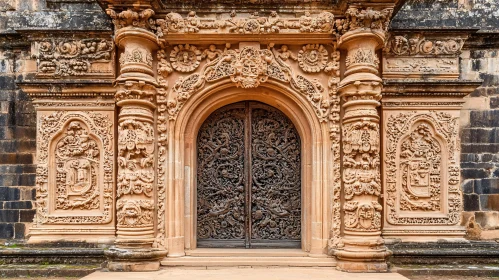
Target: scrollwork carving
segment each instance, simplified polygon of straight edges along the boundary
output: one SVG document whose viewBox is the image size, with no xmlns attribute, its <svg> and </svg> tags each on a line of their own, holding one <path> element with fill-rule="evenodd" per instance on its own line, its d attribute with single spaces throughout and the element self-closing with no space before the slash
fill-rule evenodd
<svg viewBox="0 0 499 280">
<path fill-rule="evenodd" d="M 360 28 L 368 28 L 374 30 L 378 30 L 386 32 L 389 26 L 391 16 L 393 12 L 393 8 L 387 8 L 380 10 L 376 10 L 371 7 L 364 8 L 356 7 L 349 7 L 345 13 L 346 17 L 345 21 L 342 24 L 342 33 L 359 29 Z"/>
<path fill-rule="evenodd" d="M 36 196 L 37 210 L 34 225 L 36 227 L 42 224 L 102 224 L 109 223 L 113 218 L 114 169 L 113 138 L 112 129 L 113 123 L 109 116 L 98 113 L 81 111 L 77 112 L 67 111 L 58 111 L 39 117 L 38 121 L 37 142 L 37 163 Z M 86 210 L 99 210 L 100 214 L 85 214 Z M 75 210 L 70 214 L 58 214 L 63 210 Z M 55 206 L 54 210 L 49 209 L 50 200 Z M 53 161 L 57 168 L 49 168 Z M 53 181 L 56 185 L 51 185 Z"/>
<path fill-rule="evenodd" d="M 38 68 L 37 76 L 42 77 L 57 77 L 86 76 L 100 74 L 113 74 L 110 66 L 108 70 L 101 70 L 93 69 L 92 64 L 99 62 L 104 62 L 111 64 L 114 50 L 114 46 L 111 40 L 103 39 L 46 39 L 41 41 L 35 42 L 35 53 L 32 57 L 36 59 Z"/>
<path fill-rule="evenodd" d="M 420 34 L 411 35 L 407 34 L 405 35 L 399 35 L 393 36 L 387 40 L 386 46 L 384 52 L 400 56 L 423 55 L 456 55 L 460 54 L 465 41 L 461 38 L 453 39 L 426 38 Z"/>
<path fill-rule="evenodd" d="M 449 114 L 444 112 L 429 111 L 420 113 L 414 112 L 400 113 L 396 115 L 391 115 L 388 119 L 387 127 L 386 160 L 386 191 L 387 219 L 388 223 L 395 225 L 454 225 L 458 223 L 460 218 L 461 198 L 459 188 L 454 186 L 459 183 L 459 168 L 456 163 L 457 119 Z M 403 213 L 407 212 L 416 213 L 409 216 Z M 444 218 L 440 213 L 446 209 Z M 441 180 L 448 177 L 448 181 Z M 431 215 L 436 212 L 440 215 Z"/>
<path fill-rule="evenodd" d="M 310 80 L 304 76 L 299 74 L 294 75 L 290 66 L 281 59 L 283 47 L 280 52 L 274 49 L 272 43 L 268 49 L 260 49 L 253 47 L 245 47 L 240 50 L 234 50 L 226 48 L 223 52 L 218 53 L 216 59 L 206 64 L 201 72 L 192 74 L 186 77 L 180 77 L 173 87 L 173 92 L 176 93 L 176 97 L 168 102 L 168 109 L 171 117 L 175 117 L 185 102 L 198 90 L 207 82 L 215 82 L 228 77 L 236 86 L 244 88 L 254 88 L 265 82 L 270 78 L 282 82 L 290 83 L 292 87 L 307 98 L 314 108 L 321 121 L 325 121 L 327 117 L 328 101 L 324 100 L 325 88 L 316 80 Z M 325 62 L 324 65 L 320 64 L 323 70 L 326 66 Z"/>
<path fill-rule="evenodd" d="M 365 231 L 380 230 L 381 222 L 381 206 L 375 201 L 370 202 L 370 204 L 361 203 L 355 200 L 356 196 L 369 195 L 379 197 L 381 192 L 381 186 L 379 170 L 380 159 L 379 158 L 379 124 L 367 120 L 361 120 L 356 122 L 344 124 L 343 129 L 343 168 L 344 197 L 346 201 L 344 206 L 345 214 L 345 226 L 347 230 L 356 231 Z"/>
<path fill-rule="evenodd" d="M 168 13 L 165 18 L 156 20 L 157 25 L 156 30 L 157 35 L 161 38 L 170 33 L 179 34 L 187 34 L 204 32 L 211 33 L 259 34 L 285 33 L 324 33 L 329 34 L 336 33 L 337 29 L 333 14 L 329 12 L 323 12 L 313 16 L 308 12 L 300 18 L 281 18 L 275 11 L 271 11 L 268 16 L 261 16 L 256 12 L 247 17 L 238 17 L 234 10 L 227 17 L 221 18 L 200 18 L 196 16 L 196 12 L 192 11 L 185 17 L 177 13 Z"/>
<path fill-rule="evenodd" d="M 154 205 L 151 200 L 144 200 L 122 199 L 118 199 L 117 204 L 117 219 L 118 225 L 124 228 L 143 227 L 149 226 L 153 226 L 153 215 Z"/>
</svg>

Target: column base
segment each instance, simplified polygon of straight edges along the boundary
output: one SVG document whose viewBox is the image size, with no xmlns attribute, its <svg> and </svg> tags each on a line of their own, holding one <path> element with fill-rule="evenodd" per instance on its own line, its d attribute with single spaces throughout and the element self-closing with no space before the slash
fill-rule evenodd
<svg viewBox="0 0 499 280">
<path fill-rule="evenodd" d="M 350 272 L 366 273 L 367 272 L 377 273 L 382 272 L 388 272 L 388 266 L 387 262 L 383 261 L 384 262 L 369 262 L 363 261 L 365 262 L 342 261 L 338 260 L 336 268 L 341 271 Z"/>
<path fill-rule="evenodd" d="M 333 251 L 333 255 L 338 259 L 337 268 L 339 270 L 349 272 L 388 272 L 388 263 L 387 261 L 388 257 L 392 255 L 392 252 L 385 247 L 382 239 L 369 240 L 355 240 L 343 239 L 342 242 L 343 247 L 337 249 Z"/>
<path fill-rule="evenodd" d="M 105 254 L 108 259 L 108 269 L 111 271 L 132 272 L 133 271 L 155 271 L 159 270 L 160 264 L 160 260 L 164 258 L 167 254 L 167 250 L 157 249 L 132 249 L 112 248 L 105 251 Z"/>
</svg>

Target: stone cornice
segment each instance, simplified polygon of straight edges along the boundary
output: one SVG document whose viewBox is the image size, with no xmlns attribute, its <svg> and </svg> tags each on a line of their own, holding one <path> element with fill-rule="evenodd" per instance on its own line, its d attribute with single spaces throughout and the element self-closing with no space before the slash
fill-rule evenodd
<svg viewBox="0 0 499 280">
<path fill-rule="evenodd" d="M 481 85 L 482 81 L 480 80 L 431 80 L 409 79 L 383 79 L 383 85 L 382 96 L 430 96 L 435 97 L 439 96 L 452 97 L 464 97 L 470 93 L 479 86 Z"/>
</svg>

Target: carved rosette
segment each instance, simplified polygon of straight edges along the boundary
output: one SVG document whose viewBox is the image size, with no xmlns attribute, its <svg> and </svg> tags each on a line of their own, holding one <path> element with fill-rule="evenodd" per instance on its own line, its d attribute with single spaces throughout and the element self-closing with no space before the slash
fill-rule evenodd
<svg viewBox="0 0 499 280">
<path fill-rule="evenodd" d="M 36 196 L 37 210 L 33 228 L 56 224 L 77 225 L 107 224 L 113 221 L 114 182 L 113 121 L 109 115 L 97 112 L 73 111 L 58 111 L 39 114 L 37 137 L 37 163 Z"/>
<path fill-rule="evenodd" d="M 389 224 L 403 226 L 444 225 L 448 226 L 457 225 L 460 221 L 460 213 L 462 204 L 459 186 L 459 169 L 457 160 L 458 146 L 458 118 L 444 112 L 428 111 L 413 112 L 391 114 L 386 125 L 387 134 L 385 147 L 385 169 L 387 170 L 385 180 L 386 205 L 387 209 L 386 219 Z"/>
<path fill-rule="evenodd" d="M 328 53 L 326 49 L 323 45 L 315 44 L 308 44 L 299 51 L 298 56 L 298 60 L 300 68 L 305 72 L 310 73 L 316 73 L 322 71 L 326 66 L 328 59 Z"/>
</svg>

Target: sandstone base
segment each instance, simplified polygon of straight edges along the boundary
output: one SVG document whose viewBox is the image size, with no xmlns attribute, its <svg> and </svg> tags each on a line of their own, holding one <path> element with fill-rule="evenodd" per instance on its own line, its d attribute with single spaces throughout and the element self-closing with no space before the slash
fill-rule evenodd
<svg viewBox="0 0 499 280">
<path fill-rule="evenodd" d="M 159 260 L 166 256 L 167 252 L 166 250 L 154 249 L 130 249 L 112 248 L 112 249 L 105 251 L 105 256 L 109 259 L 108 268 L 111 271 L 120 271 L 124 272 L 129 271 L 154 271 L 159 270 L 160 264 Z"/>
</svg>

